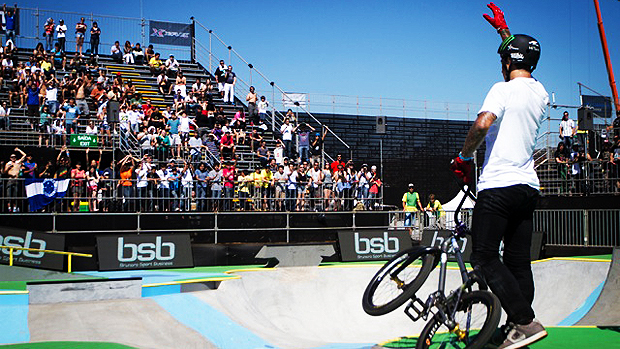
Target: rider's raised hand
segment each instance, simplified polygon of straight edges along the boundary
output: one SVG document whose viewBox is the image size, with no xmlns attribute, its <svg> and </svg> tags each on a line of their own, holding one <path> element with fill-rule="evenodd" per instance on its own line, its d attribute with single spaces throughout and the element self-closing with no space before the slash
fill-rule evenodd
<svg viewBox="0 0 620 349">
<path fill-rule="evenodd" d="M 504 29 L 508 29 L 507 25 L 505 20 L 503 11 L 497 6 L 491 2 L 486 6 L 492 11 L 493 17 L 492 17 L 487 14 L 483 14 L 483 16 L 495 29 L 499 31 Z"/>
</svg>

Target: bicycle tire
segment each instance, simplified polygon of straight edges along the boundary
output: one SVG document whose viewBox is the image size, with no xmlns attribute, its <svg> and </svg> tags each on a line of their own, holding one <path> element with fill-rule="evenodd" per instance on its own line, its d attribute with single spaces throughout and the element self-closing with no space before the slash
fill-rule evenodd
<svg viewBox="0 0 620 349">
<path fill-rule="evenodd" d="M 461 330 L 464 330 L 463 338 L 459 338 L 458 333 L 451 333 L 441 320 L 438 315 L 433 316 L 426 325 L 420 335 L 416 344 L 416 349 L 447 348 L 462 348 L 475 349 L 482 348 L 488 343 L 499 324 L 501 313 L 501 304 L 497 297 L 489 291 L 471 291 L 463 294 L 458 306 L 458 310 L 455 319 Z M 484 313 L 477 314 L 470 317 L 466 317 L 462 318 L 459 313 L 465 311 L 465 314 L 472 312 L 473 307 L 477 310 L 484 310 Z"/>
<path fill-rule="evenodd" d="M 370 315 L 377 316 L 386 314 L 396 309 L 413 297 L 426 280 L 431 272 L 437 264 L 436 251 L 425 247 L 415 247 L 401 252 L 397 254 L 391 259 L 376 273 L 367 286 L 363 294 L 362 305 L 365 312 Z M 395 295 L 388 295 L 384 301 L 377 300 L 377 296 L 382 296 L 382 292 L 391 292 Z M 419 268 L 411 266 L 422 263 Z M 398 276 L 391 273 L 399 271 Z M 383 281 L 387 281 L 384 285 Z"/>
</svg>

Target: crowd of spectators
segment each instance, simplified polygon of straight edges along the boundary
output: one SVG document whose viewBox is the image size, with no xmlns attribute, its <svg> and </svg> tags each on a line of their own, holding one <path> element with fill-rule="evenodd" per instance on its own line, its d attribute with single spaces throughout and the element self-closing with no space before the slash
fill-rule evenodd
<svg viewBox="0 0 620 349">
<path fill-rule="evenodd" d="M 344 163 L 340 155 L 334 162 L 324 163 L 323 142 L 327 131 L 319 132 L 306 123 L 298 123 L 291 109 L 280 129 L 275 131 L 275 143 L 265 136 L 270 113 L 268 101 L 251 86 L 245 98 L 249 109 L 237 108 L 234 93 L 236 78 L 231 66 L 221 61 L 213 80 L 196 78 L 189 82 L 179 62 L 171 54 L 165 62 L 151 44 L 144 51 L 138 43 L 126 42 L 123 48 L 118 41 L 110 48 L 110 56 L 119 63 L 142 65 L 156 77 L 159 94 L 173 96 L 173 103 L 163 107 L 142 96 L 133 82 L 119 74 L 112 75 L 99 64 L 99 37 L 102 31 L 95 22 L 89 29 L 83 18 L 75 25 L 76 45 L 74 54 L 65 53 L 67 27 L 62 19 L 58 25 L 49 17 L 44 28 L 46 43 L 39 43 L 26 62 L 19 61 L 14 41 L 8 40 L 2 58 L 2 79 L 11 83 L 9 98 L 0 105 L 0 127 L 11 130 L 10 108 L 25 108 L 31 131 L 39 133 L 39 146 L 63 146 L 56 160 L 41 159 L 42 164 L 36 164 L 31 153 L 27 155 L 20 150 L 0 166 L 6 201 L 2 209 L 13 212 L 28 210 L 22 178 L 51 178 L 72 180 L 67 196 L 44 210 L 69 211 L 85 210 L 96 211 L 128 211 L 309 210 L 334 210 L 373 209 L 379 201 L 381 184 L 375 167 L 360 166 L 356 169 L 351 161 Z M 68 150 L 70 134 L 96 135 L 99 154 L 114 145 L 115 131 L 124 148 L 139 147 L 139 156 L 128 155 L 105 166 L 98 160 L 89 160 L 90 149 L 86 149 L 86 163 L 72 159 L 84 159 L 83 149 Z M 119 103 L 119 127 L 109 121 L 107 110 L 114 103 Z M 236 169 L 239 161 L 253 163 L 248 170 Z M 90 49 L 84 50 L 84 37 L 90 29 Z M 224 104 L 216 106 L 214 100 L 224 99 Z M 227 104 L 235 107 L 233 117 Z"/>
<path fill-rule="evenodd" d="M 620 114 L 613 120 L 612 124 L 604 128 L 600 132 L 590 132 L 590 130 L 579 130 L 574 121 L 570 119 L 569 113 L 565 111 L 559 126 L 559 136 L 561 140 L 552 156 L 555 162 L 556 172 L 555 181 L 558 186 L 560 194 L 569 195 L 588 195 L 593 192 L 620 193 Z"/>
<path fill-rule="evenodd" d="M 0 161 L 2 172 L 2 189 L 6 194 L 2 208 L 3 212 L 28 211 L 28 203 L 24 196 L 23 178 L 40 178 L 71 179 L 67 195 L 42 210 L 47 212 L 86 211 L 144 212 L 191 211 L 343 211 L 376 209 L 381 200 L 382 184 L 376 167 L 363 164 L 357 168 L 351 160 L 344 162 L 339 154 L 332 163 L 305 160 L 298 163 L 285 157 L 281 164 L 271 157 L 266 164 L 249 171 L 238 169 L 234 160 L 224 161 L 221 166 L 216 162 L 210 169 L 205 162 L 194 163 L 184 159 L 171 159 L 166 162 L 153 162 L 153 155 L 147 154 L 140 158 L 128 155 L 117 161 L 102 162 L 102 149 L 98 149 L 98 157 L 92 158 L 90 150 L 86 149 L 85 163 L 73 161 L 71 151 L 64 146 L 54 161 L 50 160 L 37 163 L 32 156 L 15 147 L 8 161 Z"/>
</svg>

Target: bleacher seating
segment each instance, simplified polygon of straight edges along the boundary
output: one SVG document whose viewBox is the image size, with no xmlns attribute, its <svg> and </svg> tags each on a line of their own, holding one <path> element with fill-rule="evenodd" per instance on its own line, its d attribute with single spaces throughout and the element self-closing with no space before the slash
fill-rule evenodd
<svg viewBox="0 0 620 349">
<path fill-rule="evenodd" d="M 157 85 L 157 77 L 152 75 L 147 65 L 137 65 L 118 63 L 112 60 L 110 55 L 99 55 L 98 62 L 100 67 L 106 69 L 106 76 L 111 79 L 119 73 L 124 81 L 131 80 L 136 87 L 136 91 L 142 94 L 144 100 L 150 99 L 152 104 L 164 109 L 174 104 L 172 95 L 162 95 L 159 91 Z M 17 146 L 38 146 L 38 132 L 32 130 L 30 124 L 26 118 L 26 110 L 25 106 L 21 108 L 11 108 L 10 116 L 11 120 L 11 129 L 7 131 L 0 130 L 0 145 Z M 193 63 L 186 61 L 179 61 L 181 69 L 187 80 L 188 88 L 199 78 L 205 83 L 209 77 L 213 86 L 211 95 L 216 108 L 223 107 L 226 116 L 231 120 L 238 108 L 242 107 L 247 113 L 247 106 L 237 99 L 235 106 L 225 104 L 217 91 L 215 79 L 211 74 L 198 63 Z M 237 169 L 251 169 L 260 164 L 250 146 L 246 145 L 237 145 L 236 152 L 238 156 Z M 277 140 L 270 128 L 262 133 L 269 149 L 273 149 Z M 32 54 L 32 48 L 23 48 L 18 51 L 17 58 L 18 62 L 26 62 Z M 12 81 L 5 81 L 5 86 L 0 93 L 0 100 L 7 100 Z M 93 102 L 89 100 L 90 118 L 96 118 L 96 108 Z M 139 153 L 139 148 L 137 142 L 129 142 L 133 145 L 133 149 L 122 149 L 126 152 Z M 60 69 L 56 69 L 56 76 L 59 80 L 66 74 L 72 72 Z M 67 52 L 67 59 L 73 56 L 73 52 Z M 250 132 L 253 127 L 248 124 L 246 132 Z M 87 125 L 81 124 L 79 130 L 84 130 Z M 202 158 L 210 165 L 209 157 Z M 270 127 L 269 120 L 266 121 Z M 162 52 L 163 57 L 166 52 Z"/>
</svg>

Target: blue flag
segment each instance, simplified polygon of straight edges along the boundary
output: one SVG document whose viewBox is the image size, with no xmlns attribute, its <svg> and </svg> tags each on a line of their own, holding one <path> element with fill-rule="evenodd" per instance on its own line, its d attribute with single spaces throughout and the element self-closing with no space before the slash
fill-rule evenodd
<svg viewBox="0 0 620 349">
<path fill-rule="evenodd" d="M 30 211 L 36 211 L 46 206 L 51 203 L 57 198 L 61 198 L 65 196 L 69 186 L 70 179 L 50 179 L 48 178 L 44 179 L 34 178 L 36 179 L 25 178 L 26 192 L 29 202 Z"/>
</svg>

